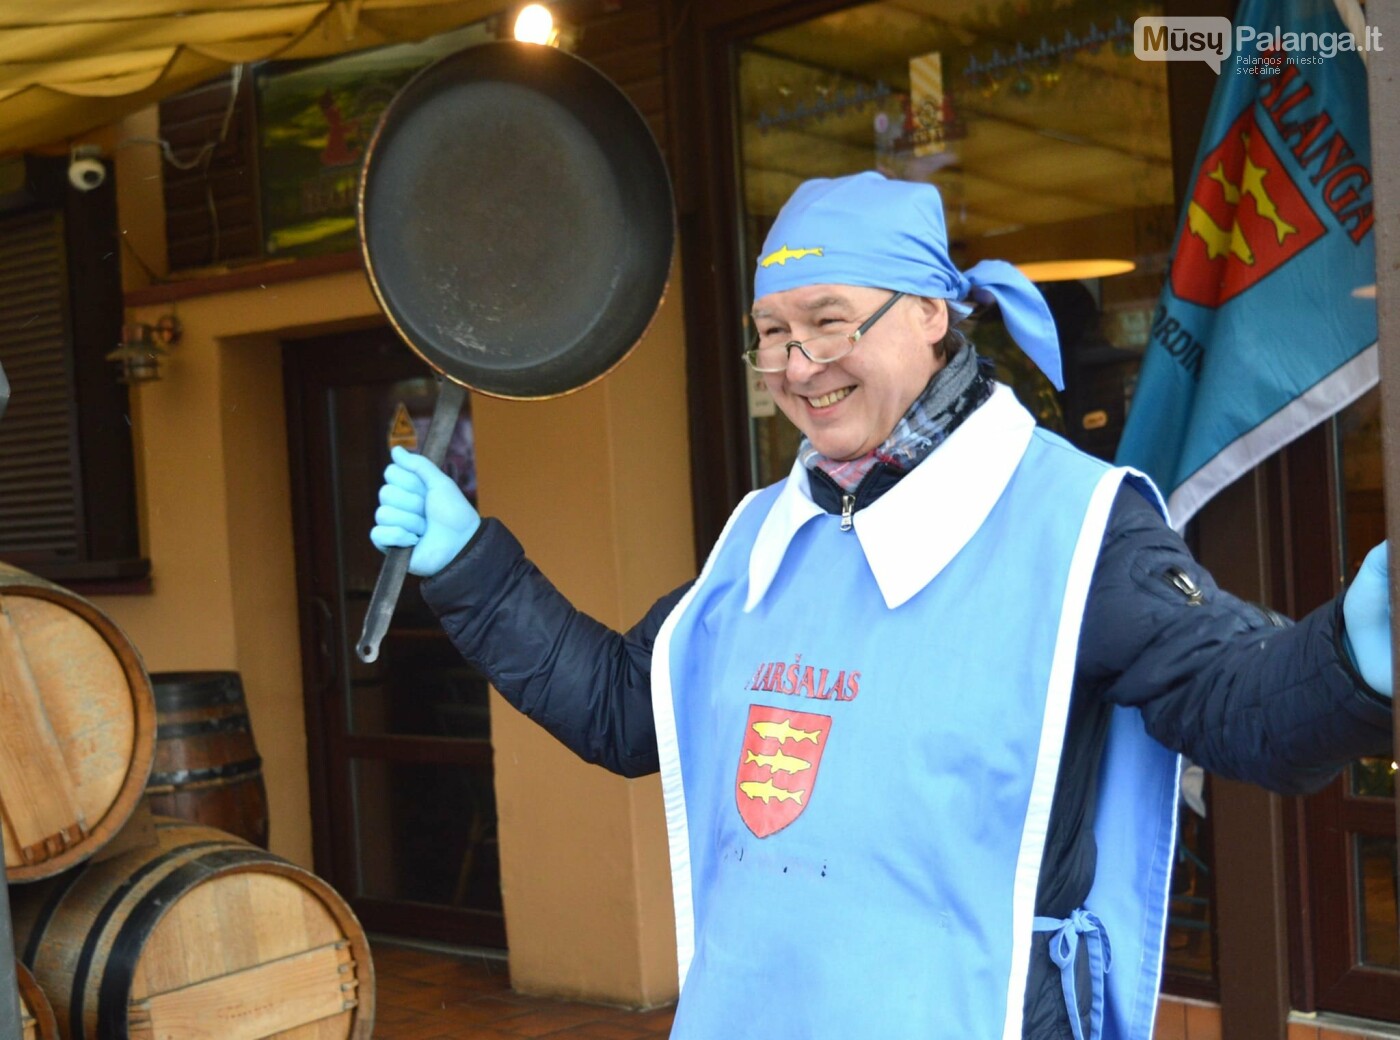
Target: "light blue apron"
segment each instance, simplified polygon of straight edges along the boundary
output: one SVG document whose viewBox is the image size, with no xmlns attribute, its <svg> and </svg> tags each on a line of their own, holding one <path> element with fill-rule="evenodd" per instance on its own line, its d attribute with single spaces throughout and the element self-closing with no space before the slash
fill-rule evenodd
<svg viewBox="0 0 1400 1040">
<path fill-rule="evenodd" d="M 1038 429 L 1007 389 L 1002 389 L 893 490 L 856 515 L 853 531 L 812 503 L 803 472 L 742 502 L 694 587 L 665 623 L 653 657 L 653 685 L 672 858 L 682 992 L 672 1036 L 688 1040 L 759 1036 L 843 1040 L 855 1036 L 1019 1039 L 1032 933 L 1054 930 L 1050 948 L 1063 962 L 1071 1000 L 1075 948 L 1083 942 L 1096 972 L 1092 1034 L 1134 1040 L 1151 1035 L 1174 826 L 1176 758 L 1146 738 L 1136 714 L 1115 712 L 1101 798 L 1099 876 L 1088 905 L 1065 922 L 1034 918 L 1035 893 L 1068 711 L 1083 605 L 1112 500 L 1124 476 Z"/>
</svg>

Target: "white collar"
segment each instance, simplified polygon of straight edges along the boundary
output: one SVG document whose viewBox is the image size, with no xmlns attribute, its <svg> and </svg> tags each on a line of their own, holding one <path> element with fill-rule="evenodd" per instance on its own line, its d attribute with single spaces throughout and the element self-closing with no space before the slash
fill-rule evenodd
<svg viewBox="0 0 1400 1040">
<path fill-rule="evenodd" d="M 998 383 L 991 397 L 963 421 L 948 438 L 884 495 L 854 515 L 854 531 L 888 608 L 894 609 L 907 601 L 937 576 L 978 531 L 1006 487 L 1029 444 L 1035 425 L 1033 417 L 1021 406 L 1010 389 Z M 760 529 L 750 554 L 748 594 L 744 609 L 749 612 L 762 600 L 777 573 L 788 544 L 802 526 L 825 511 L 812 500 L 807 470 L 798 462 L 794 466 Z"/>
</svg>

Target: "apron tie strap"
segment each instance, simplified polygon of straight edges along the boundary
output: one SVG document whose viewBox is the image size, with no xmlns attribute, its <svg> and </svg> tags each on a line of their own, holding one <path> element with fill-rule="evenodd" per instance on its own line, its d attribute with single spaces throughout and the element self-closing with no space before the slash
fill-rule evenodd
<svg viewBox="0 0 1400 1040">
<path fill-rule="evenodd" d="M 1076 909 L 1064 920 L 1046 917 L 1035 917 L 1032 922 L 1036 932 L 1051 932 L 1048 948 L 1051 959 L 1060 970 L 1062 986 L 1074 1040 L 1086 1040 L 1078 1007 L 1075 964 L 1081 935 L 1087 947 L 1092 987 L 1089 1040 L 1101 1040 L 1105 1010 L 1105 977 L 1111 966 L 1111 949 L 1104 926 L 1097 916 L 1087 910 Z"/>
</svg>

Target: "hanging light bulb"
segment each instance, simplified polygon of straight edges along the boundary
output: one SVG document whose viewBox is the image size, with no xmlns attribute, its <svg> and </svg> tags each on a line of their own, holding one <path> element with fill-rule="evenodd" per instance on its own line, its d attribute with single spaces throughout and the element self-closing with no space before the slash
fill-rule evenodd
<svg viewBox="0 0 1400 1040">
<path fill-rule="evenodd" d="M 531 3 L 521 9 L 514 26 L 514 36 L 518 41 L 546 45 L 554 45 L 558 38 L 558 33 L 555 29 L 552 14 L 544 5 Z"/>
<path fill-rule="evenodd" d="M 1018 270 L 1033 282 L 1047 282 L 1103 278 L 1130 272 L 1137 268 L 1133 261 L 1114 259 L 1075 259 L 1017 263 Z"/>
</svg>

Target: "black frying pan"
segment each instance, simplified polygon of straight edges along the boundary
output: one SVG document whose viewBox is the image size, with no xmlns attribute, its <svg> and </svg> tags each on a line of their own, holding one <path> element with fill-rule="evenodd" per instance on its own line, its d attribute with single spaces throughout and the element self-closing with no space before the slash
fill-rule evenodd
<svg viewBox="0 0 1400 1040">
<path fill-rule="evenodd" d="M 422 453 L 440 465 L 466 389 L 508 399 L 546 399 L 575 391 L 599 379 L 627 355 L 648 327 L 665 292 L 674 243 L 673 197 L 662 156 L 643 118 L 619 88 L 586 62 L 548 46 L 505 42 L 475 46 L 445 58 L 417 74 L 387 106 L 367 152 L 359 192 L 360 233 L 367 269 L 379 303 L 408 346 L 444 377 Z M 375 660 L 406 573 L 409 549 L 390 551 L 376 586 L 356 653 L 366 662 Z"/>
</svg>

